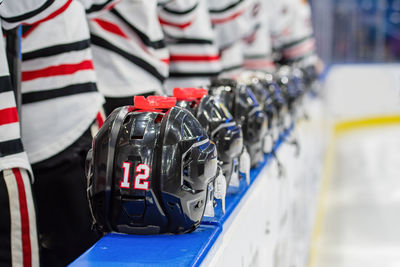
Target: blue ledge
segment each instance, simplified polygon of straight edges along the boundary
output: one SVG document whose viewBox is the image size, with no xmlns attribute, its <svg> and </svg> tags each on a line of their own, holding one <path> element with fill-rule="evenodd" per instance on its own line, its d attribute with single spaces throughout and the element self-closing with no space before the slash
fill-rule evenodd
<svg viewBox="0 0 400 267">
<path fill-rule="evenodd" d="M 211 218 L 204 218 L 197 230 L 190 234 L 174 235 L 129 235 L 112 233 L 105 236 L 70 265 L 74 267 L 79 266 L 137 266 L 199 266 L 202 262 L 222 231 L 225 222 L 231 215 L 234 210 L 249 188 L 246 184 L 244 180 L 241 180 L 240 186 L 233 192 L 229 190 L 226 199 L 226 213 L 223 215 L 219 204 L 215 210 L 215 217 Z M 269 155 L 265 155 L 264 160 L 258 167 L 251 170 L 251 186 L 258 177 L 258 175 L 265 166 L 273 158 Z M 276 151 L 292 129 L 281 136 L 274 149 Z"/>
</svg>

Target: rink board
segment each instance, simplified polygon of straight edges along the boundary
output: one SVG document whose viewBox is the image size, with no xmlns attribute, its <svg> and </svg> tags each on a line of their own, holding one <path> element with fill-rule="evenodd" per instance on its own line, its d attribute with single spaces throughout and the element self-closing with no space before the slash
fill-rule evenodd
<svg viewBox="0 0 400 267">
<path fill-rule="evenodd" d="M 139 235 L 129 235 L 113 233 L 106 235 L 87 251 L 72 263 L 70 266 L 175 266 L 200 266 L 212 247 L 222 242 L 217 241 L 224 229 L 230 225 L 229 218 L 233 219 L 235 211 L 250 189 L 254 184 L 256 180 L 265 178 L 258 174 L 267 168 L 272 158 L 270 155 L 265 155 L 264 162 L 256 168 L 251 169 L 250 177 L 251 175 L 250 186 L 247 186 L 244 180 L 241 180 L 240 187 L 234 192 L 230 192 L 226 198 L 226 211 L 223 215 L 219 204 L 215 210 L 216 217 L 210 218 L 204 218 L 197 230 L 190 234 L 174 235 L 151 235 L 147 236 Z M 283 141 L 292 129 L 290 129 L 287 133 L 283 134 L 274 149 L 278 150 Z"/>
</svg>

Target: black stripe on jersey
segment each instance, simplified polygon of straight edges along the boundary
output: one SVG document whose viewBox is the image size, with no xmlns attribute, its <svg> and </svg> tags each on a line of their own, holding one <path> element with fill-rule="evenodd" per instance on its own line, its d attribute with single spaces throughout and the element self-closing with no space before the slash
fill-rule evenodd
<svg viewBox="0 0 400 267">
<path fill-rule="evenodd" d="M 169 77 L 174 78 L 185 78 L 202 77 L 207 77 L 212 78 L 218 76 L 220 72 L 184 72 L 186 73 L 178 72 L 170 72 L 169 75 Z"/>
<path fill-rule="evenodd" d="M 233 3 L 230 5 L 222 9 L 210 9 L 209 12 L 212 13 L 222 13 L 227 11 L 235 7 L 244 1 L 242 0 L 238 0 L 237 2 Z"/>
<path fill-rule="evenodd" d="M 301 61 L 302 60 L 308 57 L 312 56 L 316 54 L 315 50 L 311 51 L 305 54 L 298 57 L 293 58 L 289 58 L 283 57 L 281 61 L 280 62 L 280 63 L 285 64 L 290 64 Z"/>
<path fill-rule="evenodd" d="M 4 76 L 0 77 L 0 93 L 5 92 L 12 91 L 11 80 L 10 81 L 10 76 L 6 75 L 8 76 Z"/>
<path fill-rule="evenodd" d="M 198 1 L 194 6 L 186 10 L 177 10 L 168 8 L 167 6 L 163 6 L 163 10 L 169 13 L 177 15 L 184 15 L 188 14 L 197 8 L 198 4 Z"/>
<path fill-rule="evenodd" d="M 118 18 L 126 24 L 130 29 L 136 33 L 141 40 L 146 46 L 151 47 L 155 49 L 159 49 L 167 47 L 166 46 L 164 40 L 161 40 L 153 41 L 144 33 L 137 28 L 123 17 L 117 10 L 113 9 L 110 12 L 112 13 Z"/>
<path fill-rule="evenodd" d="M 157 69 L 155 67 L 144 60 L 138 57 L 128 53 L 117 47 L 106 40 L 98 36 L 92 34 L 91 37 L 92 44 L 114 52 L 133 63 L 134 64 L 140 67 L 152 75 L 162 83 L 165 79 L 166 77 L 159 73 Z"/>
<path fill-rule="evenodd" d="M 0 209 L 2 212 L 2 217 L 0 221 L 0 242 L 1 246 L 0 249 L 0 253 L 1 265 L 8 266 L 12 266 L 11 241 L 10 231 L 11 227 L 11 219 L 9 201 L 9 196 L 3 173 L 4 172 L 0 171 Z"/>
<path fill-rule="evenodd" d="M 32 25 L 22 25 L 21 28 L 22 32 L 22 36 L 23 36 L 33 28 L 31 27 L 35 27 Z"/>
<path fill-rule="evenodd" d="M 31 52 L 23 53 L 22 56 L 22 60 L 30 60 L 38 58 L 47 57 L 73 51 L 78 51 L 83 50 L 89 48 L 90 44 L 90 40 L 83 40 L 77 42 L 66 44 L 57 45 L 40 49 Z"/>
<path fill-rule="evenodd" d="M 301 43 L 309 39 L 313 38 L 313 35 L 310 35 L 305 37 L 292 42 L 282 45 L 279 49 L 284 50 Z"/>
<path fill-rule="evenodd" d="M 108 0 L 102 4 L 96 4 L 92 5 L 89 9 L 86 10 L 86 13 L 90 13 L 100 11 L 106 7 L 107 5 L 113 1 L 115 0 Z"/>
<path fill-rule="evenodd" d="M 36 9 L 27 13 L 22 14 L 22 15 L 11 17 L 0 17 L 5 21 L 6 21 L 10 23 L 19 22 L 30 18 L 40 13 L 46 9 L 52 4 L 56 1 L 54 0 L 47 0 L 43 5 Z"/>
<path fill-rule="evenodd" d="M 231 71 L 236 70 L 237 70 L 243 67 L 242 65 L 237 65 L 229 67 L 223 69 L 221 72 L 222 73 Z"/>
<path fill-rule="evenodd" d="M 12 140 L 11 140 L 0 142 L 0 158 L 3 157 L 15 154 L 20 153 L 24 151 L 21 139 L 14 139 Z"/>
<path fill-rule="evenodd" d="M 55 88 L 53 89 L 34 92 L 24 93 L 22 95 L 22 103 L 25 104 L 33 103 L 46 100 L 73 95 L 82 93 L 93 92 L 97 92 L 96 84 L 92 82 L 87 83 L 75 84 L 67 86 L 60 88 Z"/>
<path fill-rule="evenodd" d="M 265 54 L 260 54 L 244 55 L 245 60 L 246 59 L 268 59 L 272 58 L 271 54 L 267 53 Z M 272 62 L 272 59 L 271 60 Z"/>
<path fill-rule="evenodd" d="M 176 44 L 207 44 L 212 45 L 213 43 L 213 41 L 208 39 L 204 39 L 186 38 L 176 38 L 170 40 L 172 41 L 169 42 Z"/>
<path fill-rule="evenodd" d="M 170 44 L 207 44 L 211 45 L 213 44 L 213 40 L 207 39 L 187 38 L 185 38 L 175 37 L 171 35 L 164 33 L 166 40 L 167 43 Z"/>
</svg>

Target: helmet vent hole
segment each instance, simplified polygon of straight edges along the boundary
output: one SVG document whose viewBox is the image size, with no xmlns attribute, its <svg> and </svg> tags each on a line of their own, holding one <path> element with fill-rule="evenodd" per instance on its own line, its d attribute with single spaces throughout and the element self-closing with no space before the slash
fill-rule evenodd
<svg viewBox="0 0 400 267">
<path fill-rule="evenodd" d="M 184 158 L 183 161 L 186 163 L 188 163 L 191 157 L 191 153 L 187 153 Z"/>
<path fill-rule="evenodd" d="M 131 119 L 131 116 L 128 116 L 124 121 L 123 125 L 124 123 L 124 125 L 130 123 Z"/>
<path fill-rule="evenodd" d="M 194 101 L 193 100 L 190 104 L 190 108 L 194 108 L 196 106 L 196 102 Z"/>
<path fill-rule="evenodd" d="M 174 210 L 175 204 L 176 203 L 170 202 L 168 201 L 167 203 L 169 207 L 170 210 Z"/>
<path fill-rule="evenodd" d="M 189 167 L 188 166 L 184 168 L 183 171 L 183 175 L 187 177 L 189 176 Z"/>
<path fill-rule="evenodd" d="M 158 114 L 154 121 L 154 123 L 161 123 L 163 116 L 162 114 Z"/>
</svg>

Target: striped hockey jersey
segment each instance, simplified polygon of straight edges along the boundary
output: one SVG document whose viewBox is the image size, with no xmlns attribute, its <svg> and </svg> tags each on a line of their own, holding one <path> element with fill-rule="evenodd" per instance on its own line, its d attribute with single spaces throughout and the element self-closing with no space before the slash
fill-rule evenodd
<svg viewBox="0 0 400 267">
<path fill-rule="evenodd" d="M 278 51 L 282 61 L 288 63 L 296 62 L 301 66 L 305 66 L 315 64 L 317 60 L 317 57 L 315 53 L 315 40 L 313 34 L 311 19 L 311 10 L 307 1 L 303 0 L 269 0 L 271 4 L 269 19 L 274 50 Z"/>
<path fill-rule="evenodd" d="M 166 82 L 167 93 L 171 93 L 173 87 L 189 87 L 207 85 L 211 77 L 217 76 L 221 70 L 221 63 L 218 48 L 215 42 L 215 35 L 212 29 L 206 1 L 202 0 L 177 0 L 173 1 L 159 1 L 158 14 L 165 36 L 166 43 L 170 54 L 170 62 L 169 77 Z"/>
<path fill-rule="evenodd" d="M 157 17 L 157 4 L 156 0 L 124 0 L 119 3 L 113 8 L 103 12 L 98 16 L 90 18 L 89 22 L 91 35 L 91 39 L 93 46 L 94 63 L 98 77 L 98 82 L 99 90 L 107 97 L 128 97 L 133 95 L 147 93 L 151 91 L 155 91 L 159 93 L 163 93 L 163 84 L 168 75 L 169 54 L 164 42 L 164 38 L 160 24 Z"/>
<path fill-rule="evenodd" d="M 18 115 L 15 101 L 15 97 L 9 74 L 5 49 L 4 39 L 0 37 L 0 171 L 13 168 L 22 168 L 30 170 L 30 165 L 28 161 L 26 153 L 24 151 L 20 134 L 20 128 Z M 0 6 L 0 13 L 2 10 L 2 6 Z"/>
<path fill-rule="evenodd" d="M 221 59 L 222 69 L 222 75 L 227 75 L 229 76 L 238 74 L 242 69 L 244 60 L 243 45 L 242 40 L 248 31 L 249 25 L 249 21 L 246 20 L 245 14 L 249 8 L 252 0 L 208 0 L 209 10 L 211 20 L 215 33 Z"/>
<path fill-rule="evenodd" d="M 267 8 L 268 10 L 268 0 L 251 0 L 249 7 L 244 14 L 244 18 L 247 22 L 248 27 L 243 40 L 244 65 L 244 69 L 273 71 L 275 68 L 272 56 L 272 47 L 269 26 L 269 22 L 266 18 L 268 15 Z"/>
<path fill-rule="evenodd" d="M 11 83 L 5 54 L 3 38 L 0 41 L 0 180 L 1 200 L 2 208 L 4 204 L 9 205 L 9 210 L 2 209 L 1 216 L 1 245 L 0 265 L 25 266 L 39 266 L 39 252 L 36 227 L 36 221 L 34 204 L 32 198 L 30 183 L 34 181 L 26 153 L 24 152 L 21 140 L 19 120 L 15 103 L 15 96 Z M 1 26 L 7 30 L 14 28 L 20 24 L 33 23 L 44 20 L 50 17 L 55 17 L 60 11 L 60 2 L 40 0 L 19 1 L 5 0 L 0 6 Z M 5 229 L 6 225 L 9 230 Z"/>
<path fill-rule="evenodd" d="M 31 163 L 36 163 L 51 157 L 62 151 L 79 138 L 89 127 L 96 117 L 103 102 L 103 97 L 97 90 L 89 38 L 89 32 L 84 8 L 81 3 L 75 0 L 58 0 L 53 3 L 58 7 L 55 12 L 34 23 L 23 27 L 22 40 L 22 101 L 23 105 L 22 120 L 22 137 L 24 145 Z"/>
</svg>

